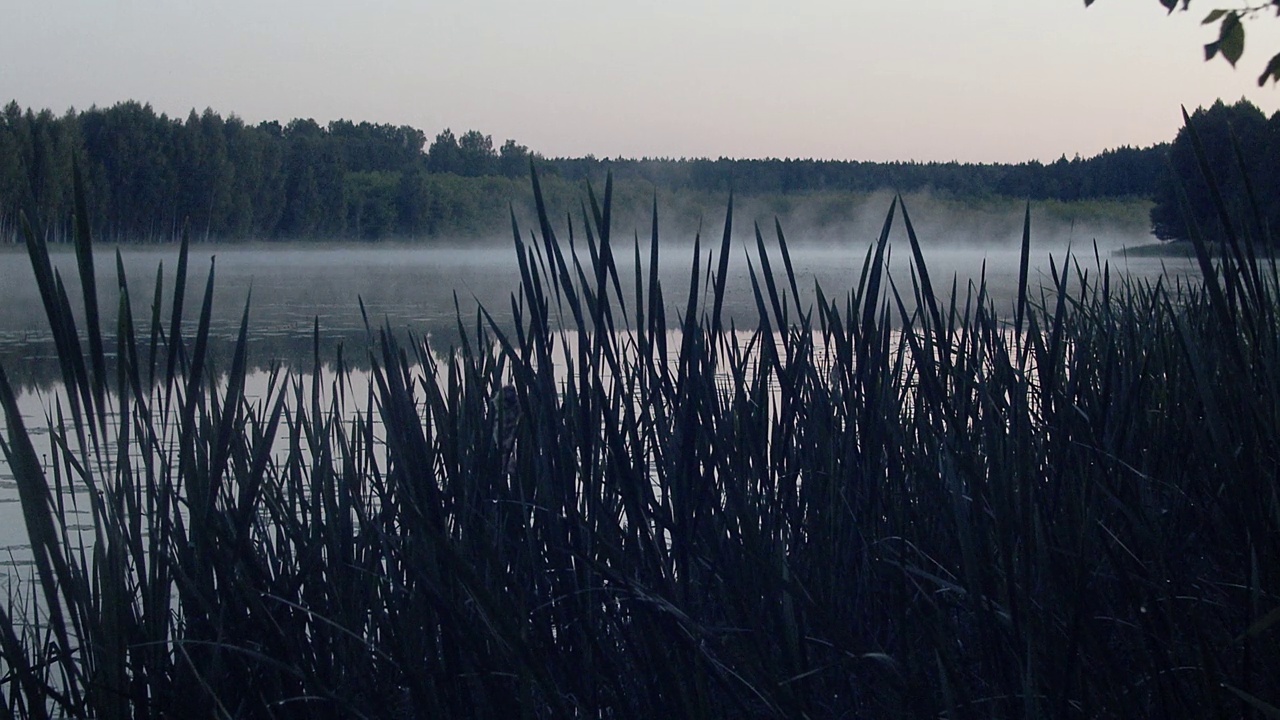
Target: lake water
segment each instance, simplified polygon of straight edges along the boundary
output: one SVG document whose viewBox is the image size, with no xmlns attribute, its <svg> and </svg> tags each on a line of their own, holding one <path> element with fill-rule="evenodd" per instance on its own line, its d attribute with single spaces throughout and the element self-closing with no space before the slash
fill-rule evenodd
<svg viewBox="0 0 1280 720">
<path fill-rule="evenodd" d="M 193 335 L 210 263 L 217 258 L 212 329 L 215 355 L 225 367 L 246 299 L 250 298 L 250 363 L 257 369 L 249 382 L 249 394 L 264 380 L 261 369 L 276 361 L 307 371 L 312 367 L 313 325 L 319 322 L 322 359 L 333 360 L 341 343 L 346 358 L 359 367 L 370 345 L 359 303 L 361 299 L 375 328 L 387 323 L 396 332 L 430 337 L 437 350 L 458 342 L 455 297 L 468 327 L 474 327 L 477 301 L 485 305 L 501 325 L 511 323 L 511 295 L 519 290 L 519 270 L 514 249 L 509 244 L 457 248 L 381 245 L 193 245 L 184 313 L 188 336 Z M 52 342 L 27 256 L 21 247 L 0 248 L 0 362 L 17 388 L 25 425 L 34 431 L 38 454 L 48 450 L 44 419 L 50 401 L 60 390 Z M 1011 243 L 981 247 L 929 246 L 924 253 L 936 289 L 946 296 L 954 278 L 962 290 L 984 274 L 997 311 L 1011 309 L 1017 286 L 1018 246 Z M 793 241 L 790 250 L 804 304 L 812 304 L 815 281 L 828 298 L 842 298 L 858 281 L 868 243 L 807 245 Z M 176 246 L 120 248 L 128 279 L 135 322 L 147 327 L 158 268 L 162 263 L 165 297 L 171 296 L 178 251 Z M 750 248 L 751 262 L 759 271 L 754 242 L 743 236 L 732 249 L 724 312 L 740 327 L 755 327 L 756 313 L 745 248 Z M 688 292 L 692 245 L 663 245 L 659 272 L 671 324 L 676 322 Z M 12 474 L 0 456 L 0 558 L 6 551 L 21 561 L 26 538 Z M 1111 254 L 1120 243 L 1099 241 L 1099 251 L 1114 271 L 1142 279 L 1195 274 L 1194 265 L 1187 259 L 1131 258 Z M 105 328 L 113 328 L 117 302 L 114 248 L 98 248 L 97 275 Z M 1066 248 L 1032 246 L 1032 287 L 1049 277 L 1050 257 L 1062 268 Z M 81 311 L 74 256 L 68 249 L 54 249 L 53 260 L 67 284 L 73 307 Z M 904 295 L 910 291 L 909 245 L 896 241 L 889 267 Z M 625 291 L 634 279 L 634 248 L 629 245 L 614 248 Z M 1077 260 L 1083 268 L 1095 268 L 1093 249 Z M 774 270 L 784 267 L 774 245 L 769 245 Z M 167 298 L 162 309 L 166 330 L 169 311 Z M 647 245 L 640 250 L 647 266 Z"/>
<path fill-rule="evenodd" d="M 184 315 L 193 329 L 211 262 L 217 259 L 212 332 L 215 342 L 233 340 L 245 302 L 250 298 L 251 362 L 263 368 L 272 360 L 311 365 L 313 324 L 319 320 L 322 350 L 328 360 L 341 342 L 348 358 L 358 361 L 368 340 L 360 307 L 362 299 L 375 331 L 386 322 L 395 330 L 430 336 L 442 348 L 457 340 L 454 295 L 468 325 L 474 327 L 476 302 L 482 303 L 499 322 L 510 321 L 510 297 L 520 286 L 515 251 L 509 244 L 464 248 L 370 245 L 194 245 L 191 251 Z M 26 252 L 18 247 L 0 248 L 0 361 L 13 381 L 25 388 L 50 385 L 58 377 L 51 339 Z M 983 272 L 998 312 L 1009 309 L 1016 290 L 1019 249 L 1012 243 L 982 247 L 925 246 L 926 261 L 937 292 L 947 294 L 953 276 L 962 290 Z M 792 242 L 791 253 L 804 302 L 811 304 L 816 281 L 828 298 L 841 298 L 857 282 L 867 247 L 866 243 L 806 245 Z M 134 247 L 120 249 L 129 282 L 135 321 L 145 328 L 150 314 L 157 267 L 164 265 L 165 329 L 177 260 L 177 246 Z M 725 313 L 742 323 L 753 324 L 756 312 L 749 279 L 745 248 L 750 248 L 753 265 L 759 270 L 753 243 L 744 236 L 731 251 Z M 660 274 L 672 324 L 687 292 L 693 247 L 687 244 L 662 246 Z M 1119 243 L 1099 244 L 1102 256 L 1115 270 L 1149 279 L 1166 269 L 1176 275 L 1194 272 L 1186 259 L 1128 258 L 1111 255 Z M 99 297 L 107 328 L 113 328 L 117 300 L 113 248 L 97 249 Z M 53 262 L 63 275 L 74 309 L 82 310 L 73 254 L 67 249 L 53 249 Z M 1062 267 L 1065 247 L 1032 247 L 1032 285 L 1048 277 L 1050 256 Z M 891 251 L 890 268 L 904 294 L 910 293 L 909 247 L 903 240 Z M 624 289 L 634 277 L 633 247 L 620 245 L 615 252 Z M 1091 247 L 1076 259 L 1087 269 L 1096 265 Z M 771 246 L 773 268 L 780 272 L 783 266 L 775 247 Z M 641 250 L 647 265 L 647 246 Z"/>
</svg>

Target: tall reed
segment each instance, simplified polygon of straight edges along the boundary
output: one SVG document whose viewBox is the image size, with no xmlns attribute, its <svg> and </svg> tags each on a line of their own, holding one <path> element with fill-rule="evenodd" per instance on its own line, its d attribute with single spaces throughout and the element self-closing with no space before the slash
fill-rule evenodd
<svg viewBox="0 0 1280 720">
<path fill-rule="evenodd" d="M 1065 262 L 1040 289 L 1028 282 L 1029 210 L 1017 303 L 996 308 L 982 283 L 937 293 L 906 207 L 895 201 L 849 295 L 803 304 L 782 227 L 755 231 L 748 265 L 757 315 L 746 327 L 723 312 L 733 203 L 713 251 L 696 241 L 687 294 L 675 305 L 660 281 L 657 205 L 647 243 L 612 236 L 612 181 L 583 201 L 577 221 L 556 229 L 534 174 L 536 231 L 511 226 L 523 283 L 511 297 L 512 324 L 458 311 L 460 345 L 447 349 L 371 327 L 372 380 L 358 389 L 343 364 L 326 376 L 317 337 L 313 373 L 273 372 L 264 398 L 245 396 L 248 306 L 225 380 L 210 367 L 207 342 L 214 274 L 211 267 L 193 338 L 183 334 L 188 247 L 183 243 L 167 319 L 159 282 L 146 323 L 136 324 L 122 269 L 114 364 L 105 352 L 88 233 L 76 239 L 87 329 L 80 330 L 38 232 L 25 235 L 61 363 L 66 402 L 50 409 L 51 457 L 38 459 L 2 369 L 0 391 L 9 430 L 2 449 L 14 471 L 35 561 L 34 596 L 0 606 L 3 710 L 17 717 L 1199 717 L 1274 716 L 1280 667 L 1280 546 L 1280 340 L 1277 269 L 1253 251 L 1256 231 L 1240 225 L 1218 265 L 1198 241 L 1204 281 L 1183 289 L 1127 280 L 1103 260 Z M 887 274 L 890 229 L 901 221 L 910 241 L 910 286 Z M 66 497 L 90 503 L 94 530 L 80 535 L 67 522 Z M 634 277 L 621 278 L 616 252 L 634 257 Z M 347 405 L 353 392 L 367 393 L 369 411 Z"/>
</svg>

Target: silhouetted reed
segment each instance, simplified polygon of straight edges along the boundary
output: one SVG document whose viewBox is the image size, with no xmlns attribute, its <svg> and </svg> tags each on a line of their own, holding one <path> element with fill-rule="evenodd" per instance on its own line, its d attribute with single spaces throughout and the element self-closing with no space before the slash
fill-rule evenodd
<svg viewBox="0 0 1280 720">
<path fill-rule="evenodd" d="M 582 203 L 579 236 L 555 230 L 534 176 L 538 230 L 512 229 L 523 282 L 511 299 L 512 325 L 458 312 L 460 344 L 447 350 L 373 328 L 369 387 L 354 387 L 344 363 L 306 377 L 276 371 L 262 399 L 245 398 L 247 307 L 226 380 L 213 381 L 206 360 L 212 267 L 194 338 L 181 336 L 187 251 L 184 243 L 167 319 L 160 288 L 139 324 L 121 271 L 117 328 L 99 328 L 89 237 L 77 238 L 87 327 L 79 328 L 37 233 L 27 243 L 58 348 L 65 396 L 51 412 L 52 455 L 38 459 L 1 370 L 0 395 L 9 423 L 3 450 L 15 474 L 36 565 L 28 593 L 0 605 L 3 708 L 20 717 L 1199 717 L 1273 713 L 1280 667 L 1280 553 L 1280 335 L 1275 264 L 1257 258 L 1243 233 L 1216 264 L 1198 242 L 1204 282 L 1178 292 L 1068 259 L 1041 289 L 1028 283 L 1029 211 L 1016 305 L 995 308 L 983 284 L 937 293 L 905 207 L 894 201 L 851 293 L 804 307 L 783 231 L 756 232 L 749 272 L 758 316 L 744 328 L 722 314 L 733 205 L 714 253 L 696 243 L 686 296 L 677 307 L 658 279 L 659 235 L 656 205 L 650 238 L 622 244 L 611 235 L 611 183 Z M 910 287 L 886 275 L 889 230 L 899 221 L 910 238 Z M 92 532 L 69 530 L 61 505 L 73 485 L 92 509 Z M 635 278 L 619 277 L 617 251 L 634 254 Z M 113 333 L 119 357 L 108 364 L 102 338 Z M 369 411 L 346 406 L 352 392 L 367 393 Z"/>
</svg>

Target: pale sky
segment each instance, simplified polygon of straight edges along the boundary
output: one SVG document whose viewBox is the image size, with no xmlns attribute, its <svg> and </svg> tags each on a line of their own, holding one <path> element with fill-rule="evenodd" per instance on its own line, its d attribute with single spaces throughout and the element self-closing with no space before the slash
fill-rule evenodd
<svg viewBox="0 0 1280 720">
<path fill-rule="evenodd" d="M 1235 71 L 1221 58 L 1205 64 L 1202 46 L 1217 34 L 1199 22 L 1214 7 L 1235 7 L 1240 0 L 1194 0 L 1191 12 L 1167 15 L 1157 0 L 1099 0 L 1087 10 L 1081 0 L 593 0 L 363 0 L 222 0 L 0 0 L 0 101 L 61 112 L 134 99 L 178 118 L 207 107 L 254 122 L 305 117 L 413 125 L 432 137 L 443 128 L 481 130 L 499 143 L 509 137 L 549 156 L 809 157 L 838 159 L 1003 162 L 1092 155 L 1108 148 L 1171 140 L 1181 123 L 1180 109 L 1247 97 L 1269 114 L 1280 108 L 1280 88 L 1255 84 L 1268 58 L 1280 49 L 1280 20 L 1266 16 L 1249 24 L 1245 55 Z"/>
</svg>

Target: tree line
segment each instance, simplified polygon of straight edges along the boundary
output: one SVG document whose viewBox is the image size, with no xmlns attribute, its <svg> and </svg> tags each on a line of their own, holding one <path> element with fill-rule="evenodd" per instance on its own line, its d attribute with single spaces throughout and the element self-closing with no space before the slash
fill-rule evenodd
<svg viewBox="0 0 1280 720">
<path fill-rule="evenodd" d="M 669 191 L 755 195 L 788 195 L 821 192 L 930 191 L 958 198 L 1007 197 L 1067 201 L 1140 197 L 1158 200 L 1153 222 L 1160 237 L 1177 237 L 1177 224 L 1160 204 L 1173 172 L 1185 172 L 1182 134 L 1173 144 L 1109 150 L 1093 157 L 1005 164 L 834 161 L 806 159 L 545 158 L 511 139 L 496 148 L 491 137 L 473 129 L 458 135 L 446 129 L 429 142 L 426 133 L 413 127 L 338 120 L 323 126 L 310 119 L 249 124 L 234 115 L 224 117 L 210 109 L 180 119 L 157 113 L 148 105 L 128 100 L 110 107 L 54 114 L 9 104 L 0 113 L 0 237 L 15 238 L 20 211 L 41 231 L 56 241 L 70 236 L 74 161 L 80 164 L 94 233 L 100 238 L 137 241 L 172 239 L 185 229 L 195 238 L 257 240 L 456 237 L 502 231 L 511 201 L 528 194 L 526 178 L 531 158 L 552 182 L 576 183 L 612 172 L 617 181 Z M 1274 134 L 1280 120 L 1267 118 L 1244 102 L 1199 113 L 1211 119 L 1252 109 L 1244 131 Z M 1263 144 L 1263 156 L 1274 158 L 1280 143 Z"/>
<path fill-rule="evenodd" d="M 80 161 L 88 206 L 97 236 L 112 239 L 170 239 L 185 227 L 194 237 L 275 239 L 434 234 L 438 230 L 466 230 L 447 226 L 459 211 L 474 213 L 458 192 L 484 190 L 429 180 L 422 132 L 411 127 L 335 121 L 324 127 L 309 119 L 251 125 L 234 116 L 224 118 L 210 109 L 182 120 L 155 113 L 149 105 L 132 102 L 56 116 L 49 111 L 23 110 L 11 101 L 0 114 L 0 229 L 11 235 L 20 209 L 44 232 L 58 240 L 68 235 L 72 200 L 73 157 Z"/>
</svg>

